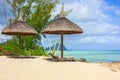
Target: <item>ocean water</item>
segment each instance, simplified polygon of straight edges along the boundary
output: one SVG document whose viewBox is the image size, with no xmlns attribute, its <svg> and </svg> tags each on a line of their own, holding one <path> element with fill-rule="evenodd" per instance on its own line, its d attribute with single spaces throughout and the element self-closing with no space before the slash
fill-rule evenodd
<svg viewBox="0 0 120 80">
<path fill-rule="evenodd" d="M 120 50 L 108 50 L 104 51 L 64 51 L 64 56 L 69 57 L 73 57 L 79 59 L 80 58 L 84 58 L 89 62 L 111 62 L 120 61 Z M 57 51 L 55 54 L 59 56 L 60 56 L 60 51 Z"/>
</svg>

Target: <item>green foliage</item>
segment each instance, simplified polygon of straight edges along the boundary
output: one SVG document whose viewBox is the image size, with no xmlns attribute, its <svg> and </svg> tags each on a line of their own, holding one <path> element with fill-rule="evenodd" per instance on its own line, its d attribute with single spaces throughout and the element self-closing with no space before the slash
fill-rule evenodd
<svg viewBox="0 0 120 80">
<path fill-rule="evenodd" d="M 42 30 L 48 22 L 49 22 L 51 17 L 51 13 L 54 9 L 54 8 L 58 2 L 58 0 L 6 0 L 11 7 L 12 8 L 11 10 L 13 14 L 14 18 L 13 19 L 14 22 L 16 20 L 19 14 L 20 9 L 22 9 L 24 21 L 25 21 L 37 30 L 39 34 L 41 32 L 41 28 Z M 12 20 L 11 21 L 12 23 Z"/>
<path fill-rule="evenodd" d="M 50 53 L 54 55 L 55 55 L 56 50 L 59 50 L 60 46 L 60 42 L 59 41 L 55 41 L 54 44 L 54 48 L 52 49 L 50 49 Z M 58 47 L 57 45 L 58 42 Z"/>
<path fill-rule="evenodd" d="M 40 34 L 36 36 L 32 36 L 24 37 L 22 39 L 23 44 L 22 45 L 22 54 L 24 55 L 31 54 L 31 56 L 34 52 L 34 55 L 46 55 L 44 49 L 40 47 L 37 45 L 36 44 L 37 42 L 41 42 L 41 36 L 43 35 L 45 38 L 45 35 L 41 34 L 41 30 L 50 22 L 51 14 L 54 9 L 54 8 L 58 2 L 58 0 L 6 0 L 7 2 L 11 7 L 11 11 L 13 15 L 13 17 L 11 18 L 9 18 L 9 24 L 10 24 L 15 21 L 18 17 L 20 10 L 21 8 L 23 15 L 22 13 L 23 19 L 24 21 L 33 27 L 34 27 L 34 29 Z M 9 42 L 9 44 L 7 44 L 7 48 L 5 46 L 6 51 L 8 48 L 8 50 L 12 51 L 12 49 L 15 49 L 13 50 L 16 54 L 17 51 L 14 51 L 14 50 L 19 50 L 17 49 L 16 49 L 18 45 L 17 40 L 18 42 L 18 37 L 15 37 L 16 45 L 15 45 L 14 41 Z M 16 46 L 12 48 L 10 48 L 8 47 L 12 45 Z M 36 47 L 39 47 L 39 50 L 38 48 Z M 36 49 L 37 48 L 37 51 Z"/>
<path fill-rule="evenodd" d="M 12 54 L 19 55 L 19 53 L 17 52 L 19 52 L 18 49 L 18 39 L 17 41 L 16 37 L 14 37 L 10 40 L 9 40 L 4 44 L 0 45 L 1 48 L 2 46 L 2 53 L 5 54 L 7 52 L 14 53 Z M 34 44 L 33 48 L 32 46 L 33 49 L 27 49 L 29 50 L 25 49 L 25 51 L 23 47 L 21 50 L 21 54 L 20 55 L 31 56 L 48 56 L 43 47 L 39 47 L 39 46 Z M 22 46 L 23 46 L 23 45 L 22 44 Z"/>
<path fill-rule="evenodd" d="M 17 48 L 18 44 L 17 40 L 14 36 L 12 39 L 7 41 L 5 44 L 2 44 L 2 50 L 3 54 L 6 52 L 10 52 L 16 54 L 18 54 L 18 46 Z"/>
<path fill-rule="evenodd" d="M 10 23 L 16 20 L 19 14 L 20 9 L 22 9 L 24 21 L 25 21 L 30 25 L 35 28 L 35 29 L 39 34 L 36 38 L 39 40 L 41 40 L 41 36 L 40 35 L 41 31 L 50 20 L 51 16 L 51 12 L 55 9 L 54 8 L 58 2 L 58 0 L 6 0 L 11 7 L 12 8 L 11 10 L 13 14 L 14 18 L 11 19 L 10 17 L 10 21 L 9 19 Z"/>
<path fill-rule="evenodd" d="M 55 55 L 56 48 L 57 40 L 54 44 L 54 48 L 52 50 L 51 48 L 51 52 L 50 50 L 51 54 Z"/>
<path fill-rule="evenodd" d="M 23 55 L 30 56 L 48 56 L 48 55 L 44 49 L 45 48 L 39 47 L 38 49 L 34 49 L 30 50 L 29 48 L 29 50 L 24 52 Z"/>
</svg>

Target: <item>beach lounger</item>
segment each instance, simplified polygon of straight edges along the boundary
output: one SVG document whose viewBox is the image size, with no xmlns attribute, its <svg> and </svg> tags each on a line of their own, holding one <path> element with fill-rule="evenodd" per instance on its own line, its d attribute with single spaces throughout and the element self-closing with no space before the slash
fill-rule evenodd
<svg viewBox="0 0 120 80">
<path fill-rule="evenodd" d="M 57 62 L 61 61 L 66 62 L 66 61 L 73 62 L 77 62 L 75 61 L 80 62 L 87 62 L 87 60 L 83 58 L 77 59 L 70 57 L 65 57 L 61 59 L 61 58 L 50 53 L 48 53 L 53 59 L 51 60 L 55 61 L 59 61 Z"/>
<path fill-rule="evenodd" d="M 58 61 L 75 61 L 75 59 L 73 58 L 69 58 L 65 57 L 62 59 L 57 56 L 54 55 L 50 53 L 48 53 L 52 58 Z"/>
<path fill-rule="evenodd" d="M 47 53 L 53 58 L 58 60 L 60 59 L 56 56 L 50 53 Z"/>
</svg>

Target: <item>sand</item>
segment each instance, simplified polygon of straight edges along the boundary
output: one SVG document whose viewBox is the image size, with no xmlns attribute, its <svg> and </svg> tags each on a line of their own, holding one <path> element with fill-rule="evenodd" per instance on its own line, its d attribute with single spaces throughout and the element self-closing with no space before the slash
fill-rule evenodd
<svg viewBox="0 0 120 80">
<path fill-rule="evenodd" d="M 8 58 L 4 56 L 0 56 L 0 80 L 120 80 L 120 72 L 116 72 L 112 71 L 108 68 L 104 67 L 99 64 L 91 63 L 74 62 L 52 62 L 45 60 L 44 61 L 45 57 L 40 57 L 33 59 L 14 59 Z"/>
<path fill-rule="evenodd" d="M 107 63 L 103 62 L 105 63 L 100 63 L 102 67 L 103 66 L 106 67 L 115 72 L 120 72 L 120 62 L 117 62 Z"/>
</svg>

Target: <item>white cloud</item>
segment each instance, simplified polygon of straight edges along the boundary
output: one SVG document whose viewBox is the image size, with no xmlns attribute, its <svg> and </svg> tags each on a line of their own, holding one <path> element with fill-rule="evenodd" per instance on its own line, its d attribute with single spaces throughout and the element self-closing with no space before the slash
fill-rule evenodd
<svg viewBox="0 0 120 80">
<path fill-rule="evenodd" d="M 78 36 L 71 39 L 72 38 L 66 38 L 64 42 L 68 45 L 70 46 L 71 45 L 74 47 L 73 45 L 76 44 L 76 45 L 83 44 L 83 45 L 85 44 L 89 45 L 90 44 L 95 44 L 97 47 L 98 43 L 100 45 L 112 45 L 117 44 L 114 46 L 119 45 L 120 45 L 120 39 L 118 35 L 120 34 L 120 22 L 119 24 L 120 19 L 118 18 L 120 13 L 120 8 L 117 7 L 112 5 L 109 5 L 106 0 L 72 0 L 72 2 L 69 1 L 71 0 L 59 0 L 63 2 L 65 1 L 64 7 L 65 9 L 65 11 L 72 9 L 74 10 L 68 14 L 67 18 L 80 26 L 84 31 L 83 36 L 77 35 Z M 61 5 L 62 4 L 58 4 L 56 10 L 53 15 L 58 14 L 60 13 Z"/>
<path fill-rule="evenodd" d="M 117 9 L 116 9 L 115 13 L 120 16 L 120 8 L 119 8 Z"/>
<path fill-rule="evenodd" d="M 99 22 L 97 23 L 93 22 L 95 23 L 91 22 L 89 23 L 83 24 L 84 28 L 83 26 L 84 32 L 84 34 L 89 34 L 87 35 L 91 34 L 96 35 L 102 34 L 105 35 L 106 34 L 110 35 L 115 34 L 119 34 L 120 32 L 120 26 L 109 23 L 105 22 Z"/>
<path fill-rule="evenodd" d="M 75 1 L 65 3 L 65 11 L 72 9 L 74 10 L 68 15 L 68 18 L 72 21 L 76 23 L 81 27 L 83 28 L 84 32 L 84 34 L 94 34 L 92 35 L 96 34 L 94 35 L 99 34 L 97 35 L 102 34 L 119 34 L 120 32 L 120 26 L 116 24 L 111 23 L 111 20 L 114 21 L 113 15 L 112 17 L 111 15 L 105 12 L 112 10 L 112 12 L 117 12 L 115 13 L 119 14 L 120 9 L 114 6 L 110 5 L 109 6 L 105 0 L 90 0 L 92 1 L 88 0 L 73 0 Z M 57 10 L 54 14 L 54 15 L 59 13 L 61 8 L 61 4 L 58 5 L 56 10 Z M 67 1 L 69 0 L 65 0 Z"/>
<path fill-rule="evenodd" d="M 119 16 L 120 16 L 120 7 L 111 5 L 106 4 L 106 6 L 104 6 L 104 9 L 108 11 L 113 11 L 113 13 L 114 13 Z"/>
<path fill-rule="evenodd" d="M 119 37 L 111 36 L 86 36 L 88 37 L 83 37 L 76 41 L 79 43 L 92 43 L 105 44 L 109 44 L 107 43 L 111 44 L 112 42 L 112 44 L 116 42 L 119 42 L 120 42 L 120 38 Z M 120 43 L 118 43 L 118 44 L 119 44 Z"/>
<path fill-rule="evenodd" d="M 105 6 L 105 4 L 103 0 L 91 0 L 93 1 L 85 0 L 82 0 L 78 1 L 80 2 L 76 1 L 72 3 L 67 4 L 65 5 L 67 9 L 73 8 L 73 12 L 71 13 L 69 17 L 72 18 L 74 18 L 78 21 L 86 21 L 84 22 L 93 21 L 100 21 L 104 19 L 105 20 L 109 18 L 109 15 L 104 14 L 103 6 Z"/>
<path fill-rule="evenodd" d="M 78 42 L 82 43 L 81 42 L 83 43 L 85 42 L 89 42 L 93 41 L 94 37 L 84 37 L 86 38 L 81 38 Z"/>
</svg>

